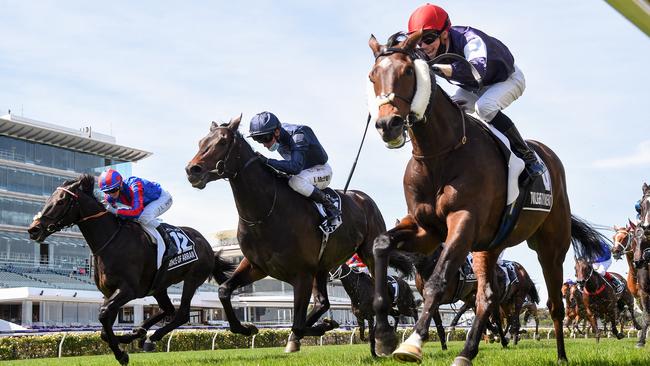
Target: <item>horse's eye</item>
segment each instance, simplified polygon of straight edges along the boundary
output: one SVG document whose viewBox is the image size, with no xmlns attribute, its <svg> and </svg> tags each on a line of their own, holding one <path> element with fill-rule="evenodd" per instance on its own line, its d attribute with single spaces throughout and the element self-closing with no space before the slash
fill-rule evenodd
<svg viewBox="0 0 650 366">
<path fill-rule="evenodd" d="M 220 139 L 219 139 L 217 143 L 219 145 L 223 145 L 227 143 L 226 139 L 222 139 L 224 138 Z"/>
<path fill-rule="evenodd" d="M 412 76 L 414 73 L 414 71 L 412 67 L 407 67 L 405 70 L 405 74 L 408 76 Z"/>
<path fill-rule="evenodd" d="M 64 202 L 62 200 L 58 200 L 56 203 L 56 205 L 62 205 Z"/>
</svg>

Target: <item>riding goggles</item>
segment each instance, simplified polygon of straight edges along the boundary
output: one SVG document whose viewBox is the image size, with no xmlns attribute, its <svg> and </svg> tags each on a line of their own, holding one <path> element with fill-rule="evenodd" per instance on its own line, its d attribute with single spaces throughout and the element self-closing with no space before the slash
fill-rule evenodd
<svg viewBox="0 0 650 366">
<path fill-rule="evenodd" d="M 258 135 L 252 136 L 253 140 L 259 143 L 266 143 L 270 142 L 273 138 L 274 137 L 273 133 L 267 133 L 269 134 Z"/>
<path fill-rule="evenodd" d="M 440 36 L 441 35 L 437 32 L 429 32 L 422 36 L 422 38 L 420 40 L 420 44 L 424 44 L 429 45 L 435 42 Z"/>
</svg>

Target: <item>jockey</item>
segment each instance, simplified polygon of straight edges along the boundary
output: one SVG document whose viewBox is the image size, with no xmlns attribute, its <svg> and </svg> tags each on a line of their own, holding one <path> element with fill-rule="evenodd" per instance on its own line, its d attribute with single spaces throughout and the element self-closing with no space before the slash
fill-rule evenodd
<svg viewBox="0 0 650 366">
<path fill-rule="evenodd" d="M 592 263 L 592 267 L 598 274 L 602 276 L 617 290 L 625 286 L 619 279 L 611 275 L 611 273 L 606 270 L 611 266 L 612 260 L 612 255 L 610 246 L 604 241 L 601 239 L 600 244 L 602 254 L 594 257 Z"/>
<path fill-rule="evenodd" d="M 365 274 L 370 274 L 368 269 L 366 265 L 362 261 L 356 252 L 346 263 L 351 269 L 355 269 L 360 272 L 367 273 Z"/>
<path fill-rule="evenodd" d="M 515 65 L 513 56 L 505 45 L 497 39 L 488 35 L 477 29 L 466 26 L 452 26 L 447 12 L 440 7 L 428 3 L 414 10 L 408 21 L 408 34 L 422 29 L 423 33 L 419 45 L 419 56 L 429 60 L 444 53 L 452 53 L 464 57 L 476 68 L 483 82 L 483 87 L 477 91 L 478 86 L 469 66 L 459 60 L 450 64 L 433 64 L 432 68 L 446 77 L 460 83 L 460 87 L 451 98 L 469 113 L 475 112 L 483 122 L 489 123 L 508 138 L 514 153 L 524 161 L 528 177 L 534 178 L 543 174 L 545 168 L 538 160 L 535 154 L 526 143 L 511 120 L 501 110 L 507 107 L 522 94 L 525 88 L 525 78 L 523 72 Z"/>
<path fill-rule="evenodd" d="M 99 189 L 105 193 L 106 209 L 113 214 L 123 218 L 130 218 L 140 223 L 145 230 L 155 238 L 157 242 L 165 246 L 165 242 L 173 243 L 161 225 L 157 217 L 167 211 L 172 205 L 172 197 L 168 192 L 162 189 L 158 183 L 153 182 L 133 176 L 124 180 L 119 172 L 109 168 L 99 176 Z M 164 258 L 172 258 L 177 252 L 177 245 L 170 245 Z M 127 208 L 117 208 L 117 203 L 127 206 Z"/>
<path fill-rule="evenodd" d="M 261 112 L 251 119 L 249 131 L 249 137 L 261 144 L 271 151 L 278 151 L 284 160 L 269 159 L 259 154 L 263 162 L 272 167 L 291 176 L 288 183 L 293 190 L 324 206 L 327 216 L 327 220 L 331 222 L 341 215 L 340 211 L 329 197 L 321 190 L 326 188 L 331 181 L 332 173 L 331 167 L 327 164 L 328 158 L 327 154 L 310 127 L 302 125 L 281 124 L 277 117 L 271 112 Z"/>
</svg>

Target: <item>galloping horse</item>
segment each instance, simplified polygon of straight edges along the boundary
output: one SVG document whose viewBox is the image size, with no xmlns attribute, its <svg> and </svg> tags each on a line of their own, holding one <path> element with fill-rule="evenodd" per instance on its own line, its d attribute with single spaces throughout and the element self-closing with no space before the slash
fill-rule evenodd
<svg viewBox="0 0 650 366">
<path fill-rule="evenodd" d="M 640 295 L 638 290 L 637 271 L 634 265 L 634 252 L 637 246 L 637 239 L 634 235 L 637 227 L 633 222 L 629 221 L 627 227 L 620 227 L 614 226 L 615 233 L 613 237 L 613 241 L 612 256 L 617 260 L 621 258 L 624 253 L 628 266 L 627 283 L 627 287 L 636 300 L 640 307 L 643 310 Z"/>
<path fill-rule="evenodd" d="M 244 258 L 230 279 L 220 286 L 219 295 L 232 332 L 249 335 L 258 331 L 252 324 L 242 324 L 237 318 L 231 304 L 231 295 L 234 290 L 268 276 L 292 284 L 294 293 L 294 318 L 291 337 L 284 352 L 300 351 L 300 340 L 305 336 L 319 336 L 339 325 L 328 319 L 314 326 L 316 322 L 329 308 L 327 289 L 329 270 L 338 266 L 356 252 L 369 267 L 373 269 L 372 245 L 374 238 L 386 229 L 384 220 L 375 202 L 363 192 L 350 190 L 346 192 L 337 191 L 341 198 L 342 224 L 334 233 L 330 234 L 326 246 L 321 230 L 317 227 L 323 220 L 310 200 L 296 193 L 289 187 L 285 178 L 279 177 L 264 164 L 238 131 L 241 115 L 220 126 L 213 121 L 209 134 L 199 141 L 199 151 L 186 167 L 187 178 L 193 187 L 203 189 L 209 182 L 220 179 L 228 179 L 233 192 L 239 216 L 237 236 Z M 411 264 L 404 256 L 401 261 L 394 257 L 392 263 L 406 273 L 410 272 Z M 309 314 L 307 312 L 312 291 L 314 296 L 314 305 Z"/>
<path fill-rule="evenodd" d="M 515 268 L 515 272 L 517 277 L 516 282 L 510 285 L 510 290 L 505 294 L 500 302 L 500 306 L 504 314 L 503 318 L 507 324 L 505 329 L 506 333 L 510 333 L 515 345 L 519 343 L 520 330 L 521 326 L 520 321 L 520 316 L 522 312 L 524 304 L 527 300 L 533 304 L 538 304 L 540 300 L 536 287 L 534 283 L 525 269 L 520 263 L 511 261 Z"/>
<path fill-rule="evenodd" d="M 641 220 L 640 227 L 635 234 L 635 240 L 637 244 L 634 252 L 633 259 L 634 265 L 637 272 L 638 288 L 640 301 L 639 302 L 644 314 L 644 324 L 639 335 L 639 338 L 636 347 L 645 347 L 647 330 L 650 325 L 650 242 L 649 238 L 650 234 L 650 188 L 645 182 L 642 188 L 643 194 L 641 202 Z"/>
<path fill-rule="evenodd" d="M 73 224 L 78 226 L 93 254 L 95 271 L 94 276 L 95 282 L 105 299 L 98 316 L 103 328 L 101 336 L 109 345 L 116 359 L 123 365 L 129 364 L 129 357 L 126 351 L 120 350 L 119 343 L 129 343 L 135 339 L 145 337 L 148 329 L 166 317 L 173 317 L 172 321 L 155 331 L 144 343 L 145 350 L 153 351 L 156 342 L 169 332 L 188 321 L 191 300 L 197 288 L 211 276 L 219 283 L 224 282 L 232 266 L 215 253 L 206 239 L 197 231 L 188 227 L 182 227 L 183 232 L 193 241 L 197 257 L 196 261 L 167 271 L 159 281 L 157 288 L 151 288 L 157 271 L 157 250 L 141 227 L 134 222 L 119 220 L 116 216 L 109 214 L 93 194 L 95 183 L 94 176 L 82 175 L 79 179 L 65 182 L 53 192 L 28 229 L 31 238 L 42 243 L 49 235 Z M 112 328 L 120 308 L 133 299 L 144 297 L 153 294 L 161 310 L 134 329 L 132 334 L 116 337 Z M 178 310 L 175 309 L 167 293 L 168 286 L 184 281 L 181 302 Z"/>
<path fill-rule="evenodd" d="M 585 307 L 582 298 L 582 293 L 575 283 L 563 283 L 561 291 L 565 302 L 565 316 L 566 314 L 565 323 L 566 327 L 570 330 L 572 337 L 577 332 L 583 335 L 585 330 L 588 319 Z M 582 322 L 582 329 L 579 328 L 579 323 Z"/>
<path fill-rule="evenodd" d="M 429 254 L 444 241 L 445 245 L 432 277 L 427 280 L 424 293 L 424 311 L 415 327 L 413 335 L 394 353 L 394 357 L 407 361 L 421 361 L 422 345 L 427 338 L 431 315 L 441 302 L 450 280 L 470 251 L 481 249 L 474 256 L 474 268 L 478 281 L 476 306 L 477 315 L 464 348 L 454 362 L 458 365 L 470 364 L 478 352 L 478 346 L 489 316 L 497 304 L 494 269 L 499 253 L 505 248 L 527 241 L 529 247 L 536 251 L 543 271 L 549 295 L 548 307 L 554 322 L 558 361 L 567 361 L 561 324 L 564 314 L 560 288 L 562 284 L 562 265 L 571 241 L 588 253 L 599 252 L 598 243 L 590 235 L 594 230 L 571 215 L 563 166 L 557 156 L 546 145 L 533 141 L 528 142 L 548 167 L 552 184 L 553 199 L 551 212 L 523 211 L 513 230 L 502 242 L 485 250 L 495 237 L 506 205 L 506 159 L 492 137 L 480 122 L 465 114 L 435 82 L 426 63 L 415 58 L 414 51 L 423 33 L 417 30 L 398 44 L 382 45 L 372 36 L 368 42 L 376 60 L 369 76 L 372 88 L 369 98 L 378 109 L 370 112 L 376 119 L 375 126 L 385 142 L 392 146 L 403 139 L 404 132 L 408 131 L 413 150 L 404 175 L 404 188 L 408 213 L 397 226 L 377 238 L 374 245 L 376 285 L 385 281 L 387 255 L 395 249 Z M 377 285 L 375 298 L 377 353 L 385 356 L 396 350 L 397 340 L 386 319 L 389 306 L 385 290 Z M 426 80 L 418 85 L 417 79 Z"/>
<path fill-rule="evenodd" d="M 374 327 L 374 311 L 373 306 L 374 282 L 369 274 L 354 270 L 346 264 L 341 264 L 334 272 L 329 275 L 331 280 L 339 279 L 350 299 L 352 312 L 357 319 L 361 340 L 365 342 L 365 322 L 368 321 L 369 339 L 370 347 L 372 356 L 376 356 L 374 349 L 375 344 Z M 417 308 L 419 305 L 414 297 L 409 284 L 403 278 L 393 277 L 394 280 L 398 287 L 397 294 L 397 298 L 393 297 L 392 301 L 394 305 L 390 314 L 394 319 L 394 325 L 396 329 L 399 322 L 400 316 L 412 317 L 416 322 L 418 318 L 418 313 Z M 385 285 L 391 289 L 390 294 L 393 288 L 389 282 Z"/>
<path fill-rule="evenodd" d="M 634 315 L 634 300 L 630 292 L 625 288 L 621 294 L 616 294 L 614 288 L 599 274 L 594 270 L 590 262 L 581 258 L 577 258 L 575 267 L 577 282 L 582 289 L 583 295 L 583 301 L 587 315 L 598 343 L 600 336 L 600 330 L 597 324 L 597 318 L 604 318 L 604 325 L 611 322 L 611 331 L 618 339 L 622 339 L 625 335 L 618 331 L 616 325 L 619 319 L 619 312 L 623 311 L 623 306 L 625 305 L 631 316 L 634 326 L 640 330 L 640 325 L 638 324 Z M 618 274 L 610 272 L 612 276 L 616 277 L 623 282 L 625 280 Z"/>
<path fill-rule="evenodd" d="M 541 339 L 539 333 L 539 320 L 537 304 L 536 302 L 529 298 L 527 298 L 522 307 L 523 317 L 523 323 L 526 324 L 528 323 L 530 318 L 532 317 L 535 323 L 535 330 L 533 338 L 538 341 Z M 521 334 L 525 332 L 525 330 L 518 332 Z"/>
</svg>

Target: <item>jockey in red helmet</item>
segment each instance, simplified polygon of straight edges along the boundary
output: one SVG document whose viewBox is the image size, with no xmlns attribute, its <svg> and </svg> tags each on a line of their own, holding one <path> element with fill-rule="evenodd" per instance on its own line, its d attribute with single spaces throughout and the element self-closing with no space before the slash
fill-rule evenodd
<svg viewBox="0 0 650 366">
<path fill-rule="evenodd" d="M 362 261 L 360 257 L 355 253 L 346 263 L 350 268 L 358 270 L 359 272 L 363 272 L 369 274 L 369 271 L 366 265 Z"/>
<path fill-rule="evenodd" d="M 160 187 L 158 183 L 133 176 L 124 180 L 119 172 L 109 168 L 100 175 L 98 184 L 101 191 L 105 193 L 106 210 L 123 218 L 130 218 L 140 223 L 145 230 L 164 246 L 165 241 L 170 242 L 168 235 L 163 229 L 158 218 L 171 207 L 173 201 L 171 195 Z M 174 256 L 177 251 L 176 245 L 170 245 L 168 252 L 164 255 L 168 258 Z M 127 208 L 117 208 L 118 203 Z"/>
<path fill-rule="evenodd" d="M 408 21 L 408 33 L 423 30 L 419 45 L 420 50 L 430 59 L 445 53 L 453 53 L 463 57 L 472 64 L 481 77 L 484 86 L 478 90 L 478 85 L 468 65 L 461 61 L 433 64 L 433 68 L 446 77 L 460 83 L 460 87 L 451 98 L 470 113 L 475 112 L 483 122 L 489 123 L 506 136 L 510 142 L 513 152 L 525 162 L 527 175 L 532 178 L 542 175 L 545 169 L 544 165 L 539 162 L 535 154 L 525 142 L 512 122 L 501 110 L 507 107 L 522 94 L 525 88 L 525 78 L 523 72 L 515 65 L 513 56 L 508 48 L 500 41 L 475 28 L 464 26 L 452 26 L 447 12 L 439 6 L 426 4 L 414 10 Z"/>
</svg>

